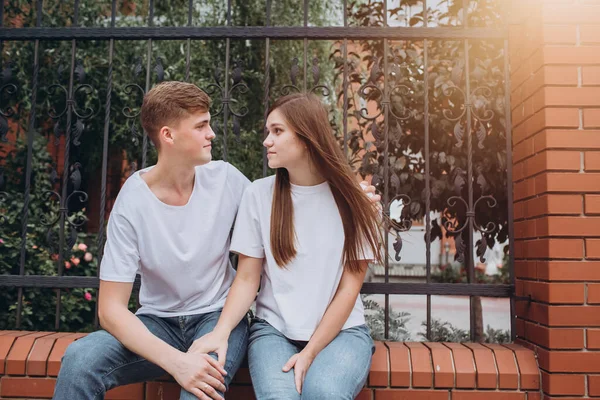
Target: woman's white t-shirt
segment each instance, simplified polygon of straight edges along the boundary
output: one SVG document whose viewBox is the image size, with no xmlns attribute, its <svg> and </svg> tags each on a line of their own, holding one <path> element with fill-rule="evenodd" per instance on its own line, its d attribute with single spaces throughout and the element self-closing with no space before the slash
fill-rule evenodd
<svg viewBox="0 0 600 400">
<path fill-rule="evenodd" d="M 335 294 L 343 272 L 342 258 L 343 254 L 344 234 L 341 217 L 337 205 L 327 182 L 314 186 L 291 186 L 297 255 L 284 269 L 276 265 L 270 246 L 270 226 L 272 202 L 275 177 L 271 176 L 253 182 L 244 193 L 236 221 L 231 244 L 231 251 L 255 258 L 264 258 L 261 286 L 256 305 L 257 317 L 264 319 L 291 340 L 308 341 L 316 329 Z M 358 295 L 353 309 L 342 329 L 347 329 L 365 323 L 363 303 Z M 369 260 L 373 258 L 371 251 L 365 251 L 364 259 Z"/>
<path fill-rule="evenodd" d="M 152 167 L 134 173 L 125 183 L 121 189 L 111 212 L 107 228 L 107 240 L 100 270 L 100 279 L 106 281 L 133 282 L 137 273 L 141 275 L 140 301 L 141 307 L 136 314 L 152 314 L 161 317 L 169 317 L 213 312 L 222 308 L 235 275 L 229 259 L 229 247 L 231 231 L 244 189 L 250 184 L 249 180 L 233 166 L 221 161 L 215 161 L 195 168 L 195 181 L 192 193 L 187 204 L 182 206 L 167 205 L 157 198 L 141 176 Z"/>
</svg>

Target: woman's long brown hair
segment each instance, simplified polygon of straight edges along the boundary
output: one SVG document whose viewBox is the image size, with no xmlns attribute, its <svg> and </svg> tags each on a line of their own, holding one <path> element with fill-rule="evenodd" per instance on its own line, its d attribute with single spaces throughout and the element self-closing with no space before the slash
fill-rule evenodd
<svg viewBox="0 0 600 400">
<path fill-rule="evenodd" d="M 360 257 L 366 249 L 371 249 L 377 261 L 381 261 L 381 235 L 378 222 L 379 214 L 376 207 L 369 199 L 357 183 L 355 176 L 335 139 L 330 125 L 326 108 L 317 97 L 311 94 L 296 93 L 279 98 L 271 107 L 268 114 L 277 109 L 282 115 L 290 129 L 294 131 L 306 146 L 311 163 L 328 182 L 340 213 L 344 231 L 343 264 L 346 269 L 352 272 L 359 272 L 361 268 Z M 289 175 L 285 168 L 277 168 L 272 206 L 270 244 L 275 260 L 280 267 L 284 267 L 296 257 L 295 234 L 293 223 L 293 208 Z"/>
</svg>

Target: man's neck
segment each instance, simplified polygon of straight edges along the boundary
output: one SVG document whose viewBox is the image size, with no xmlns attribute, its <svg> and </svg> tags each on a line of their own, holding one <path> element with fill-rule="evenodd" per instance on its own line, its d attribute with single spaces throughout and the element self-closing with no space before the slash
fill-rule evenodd
<svg viewBox="0 0 600 400">
<path fill-rule="evenodd" d="M 194 166 L 186 166 L 174 163 L 169 163 L 163 160 L 159 159 L 156 165 L 148 172 L 142 175 L 142 177 L 156 197 L 163 202 L 170 205 L 179 206 L 187 204 L 194 188 L 195 170 Z"/>
</svg>

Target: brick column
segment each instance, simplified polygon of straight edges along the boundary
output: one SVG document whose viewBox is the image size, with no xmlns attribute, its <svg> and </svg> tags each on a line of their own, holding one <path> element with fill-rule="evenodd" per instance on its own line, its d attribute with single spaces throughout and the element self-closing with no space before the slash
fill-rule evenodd
<svg viewBox="0 0 600 400">
<path fill-rule="evenodd" d="M 513 132 L 513 161 L 515 240 L 515 271 L 517 296 L 531 296 L 531 302 L 517 300 L 517 342 L 536 350 L 541 371 L 543 391 L 546 399 L 569 399 L 600 396 L 600 41 L 600 0 L 519 0 L 512 3 L 510 32 L 511 100 Z"/>
</svg>

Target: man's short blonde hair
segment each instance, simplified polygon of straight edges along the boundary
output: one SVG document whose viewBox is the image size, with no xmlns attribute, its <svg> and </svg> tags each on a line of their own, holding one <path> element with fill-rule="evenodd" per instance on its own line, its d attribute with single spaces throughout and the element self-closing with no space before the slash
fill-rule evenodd
<svg viewBox="0 0 600 400">
<path fill-rule="evenodd" d="M 141 122 L 150 139 L 158 150 L 159 148 L 159 142 L 158 137 L 160 129 L 164 126 L 178 124 L 180 120 L 196 112 L 208 112 L 211 100 L 207 94 L 195 85 L 190 83 L 175 81 L 167 81 L 159 84 L 152 88 L 144 97 L 141 112 Z"/>
</svg>

